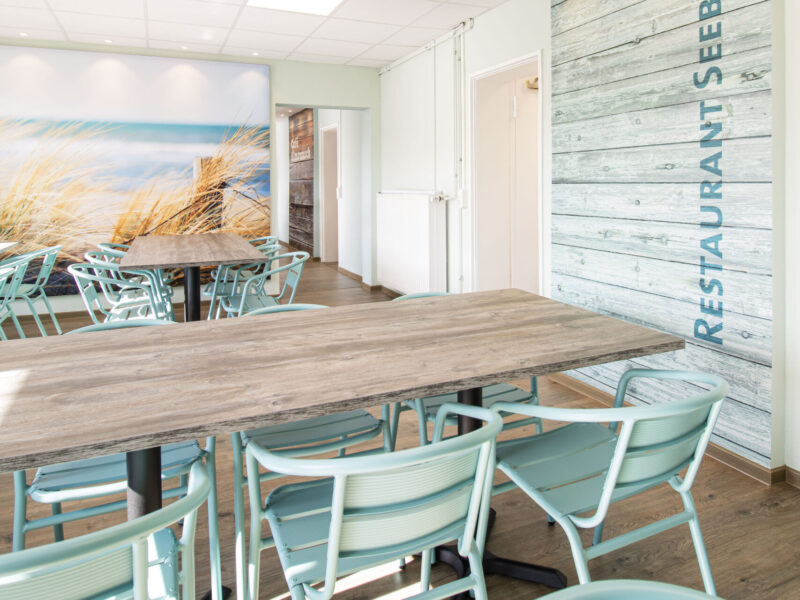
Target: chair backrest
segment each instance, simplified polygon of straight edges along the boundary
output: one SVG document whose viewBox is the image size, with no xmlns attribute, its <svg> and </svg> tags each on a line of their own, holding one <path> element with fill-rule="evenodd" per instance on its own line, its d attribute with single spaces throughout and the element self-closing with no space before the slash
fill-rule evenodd
<svg viewBox="0 0 800 600">
<path fill-rule="evenodd" d="M 260 247 L 267 245 L 278 245 L 279 241 L 278 236 L 265 236 L 252 238 L 247 241 L 253 245 Z"/>
<path fill-rule="evenodd" d="M 333 594 L 339 560 L 344 554 L 349 557 L 389 555 L 402 556 L 454 539 L 459 539 L 459 550 L 465 557 L 471 549 L 481 545 L 487 519 L 494 467 L 494 443 L 502 425 L 502 418 L 486 409 L 446 403 L 438 413 L 433 444 L 422 447 L 378 455 L 316 460 L 289 458 L 269 452 L 252 443 L 247 445 L 248 467 L 257 468 L 256 460 L 273 472 L 314 477 L 332 475 L 334 480 L 326 565 L 325 598 Z M 470 433 L 441 441 L 446 416 L 463 415 L 485 421 L 486 425 Z M 251 494 L 260 494 L 255 487 L 251 485 Z"/>
<path fill-rule="evenodd" d="M 180 541 L 182 580 L 158 581 L 174 589 L 161 591 L 177 593 L 179 584 L 185 590 L 194 589 L 194 540 L 198 508 L 206 501 L 211 487 L 205 465 L 199 462 L 191 467 L 187 495 L 160 510 L 128 522 L 64 541 L 0 556 L 0 597 L 18 600 L 38 600 L 42 598 L 58 598 L 62 600 L 79 600 L 103 597 L 130 597 L 131 587 L 137 600 L 152 597 L 148 593 L 148 574 L 160 569 L 157 563 L 148 567 L 148 558 L 152 559 L 157 540 L 151 535 L 183 520 L 183 528 Z"/>
<path fill-rule="evenodd" d="M 152 282 L 148 285 L 125 277 L 129 272 L 122 270 L 115 264 L 98 262 L 91 264 L 83 264 L 77 263 L 69 266 L 68 271 L 73 277 L 89 313 L 95 323 L 100 323 L 113 318 L 122 319 L 136 312 L 149 311 L 152 316 L 160 313 L 154 294 L 157 286 Z M 106 307 L 97 291 L 97 286 L 101 289 L 106 301 L 110 308 Z M 137 294 L 137 299 L 132 299 L 130 294 Z"/>
<path fill-rule="evenodd" d="M 9 262 L 25 261 L 26 265 L 25 281 L 24 282 L 31 286 L 23 293 L 28 296 L 38 293 L 48 282 L 62 246 L 56 246 L 30 252 L 12 258 Z"/>
<path fill-rule="evenodd" d="M 28 265 L 28 260 L 24 257 L 19 260 L 9 260 L 0 265 L 0 310 L 10 310 L 8 307 L 15 298 L 20 286 L 23 282 Z"/>
<path fill-rule="evenodd" d="M 290 260 L 289 264 L 283 267 L 273 268 L 272 271 L 277 271 L 279 268 L 285 270 L 285 278 L 281 292 L 277 298 L 279 300 L 284 298 L 288 290 L 291 290 L 287 300 L 287 304 L 291 304 L 295 296 L 305 262 L 311 257 L 308 252 L 292 252 L 276 256 L 272 259 L 279 264 L 281 260 L 286 259 Z"/>
<path fill-rule="evenodd" d="M 622 488 L 642 488 L 672 480 L 677 490 L 688 490 L 693 483 L 729 387 L 722 378 L 708 374 L 692 372 L 636 369 L 625 372 L 617 388 L 616 408 L 583 411 L 587 420 L 611 422 L 611 427 L 619 431 L 611 464 L 605 475 L 605 481 L 596 513 L 590 517 L 571 517 L 578 526 L 591 527 L 604 518 L 613 494 Z M 666 380 L 694 384 L 696 390 L 708 388 L 688 398 L 647 406 L 621 407 L 630 381 L 635 378 Z M 683 469 L 687 469 L 682 481 L 675 479 Z"/>
<path fill-rule="evenodd" d="M 328 306 L 315 304 L 288 304 L 286 305 L 282 305 L 259 308 L 244 314 L 243 316 L 251 316 L 276 313 L 310 310 L 328 308 Z"/>
<path fill-rule="evenodd" d="M 167 320 L 147 319 L 127 319 L 129 320 L 105 322 L 82 327 L 68 332 L 67 335 L 115 330 L 119 329 L 176 324 L 176 322 Z"/>
<path fill-rule="evenodd" d="M 448 292 L 440 292 L 432 291 L 430 292 L 422 292 L 407 294 L 398 297 L 393 299 L 393 301 L 402 301 L 415 299 L 420 298 L 424 298 L 435 297 L 449 295 L 451 294 Z"/>
</svg>

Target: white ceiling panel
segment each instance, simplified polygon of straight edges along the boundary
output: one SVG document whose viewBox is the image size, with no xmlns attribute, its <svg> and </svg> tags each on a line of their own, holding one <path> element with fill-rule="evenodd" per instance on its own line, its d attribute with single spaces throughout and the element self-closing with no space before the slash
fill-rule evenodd
<svg viewBox="0 0 800 600">
<path fill-rule="evenodd" d="M 195 0 L 170 0 L 166 2 L 162 0 L 148 0 L 147 5 L 148 18 L 159 21 L 197 25 L 230 28 L 238 15 L 239 7 L 228 4 Z"/>
<path fill-rule="evenodd" d="M 166 41 L 176 41 L 186 43 L 198 42 L 208 44 L 216 44 L 218 48 L 224 41 L 229 30 L 224 28 L 175 23 L 156 21 L 150 21 L 148 25 L 149 37 L 155 39 Z"/>
<path fill-rule="evenodd" d="M 392 35 L 401 30 L 401 26 L 357 21 L 347 19 L 329 18 L 314 33 L 314 37 L 326 39 L 359 42 L 374 44 L 382 42 Z"/>
<path fill-rule="evenodd" d="M 61 11 L 82 13 L 92 15 L 99 15 L 141 19 L 145 18 L 144 0 L 49 0 L 48 3 L 51 8 L 56 11 Z"/>
<path fill-rule="evenodd" d="M 4 27 L 19 28 L 22 30 L 26 28 L 37 29 L 59 30 L 59 26 L 53 14 L 48 10 L 23 7 L 16 7 L 0 6 L 0 22 Z"/>
<path fill-rule="evenodd" d="M 143 47 L 181 52 L 280 59 L 379 67 L 410 53 L 457 26 L 461 22 L 477 16 L 507 0 L 343 0 L 329 15 L 324 16 L 249 6 L 247 0 L 0 0 L 0 38 L 11 40 L 20 39 L 20 33 L 27 33 L 26 41 L 65 40 L 69 43 Z"/>
<path fill-rule="evenodd" d="M 236 24 L 236 28 L 244 30 L 269 32 L 274 33 L 288 33 L 301 36 L 309 36 L 325 21 L 325 17 L 314 15 L 287 12 L 246 6 L 242 11 Z"/>
<path fill-rule="evenodd" d="M 359 20 L 400 25 L 408 25 L 425 14 L 437 7 L 438 3 L 428 0 L 345 0 L 333 13 L 338 17 Z"/>
<path fill-rule="evenodd" d="M 97 15 L 89 15 L 77 13 L 62 12 L 57 14 L 60 22 L 71 39 L 71 33 L 92 34 L 105 37 L 120 36 L 142 38 L 146 36 L 145 20 L 139 19 L 129 19 Z"/>
</svg>

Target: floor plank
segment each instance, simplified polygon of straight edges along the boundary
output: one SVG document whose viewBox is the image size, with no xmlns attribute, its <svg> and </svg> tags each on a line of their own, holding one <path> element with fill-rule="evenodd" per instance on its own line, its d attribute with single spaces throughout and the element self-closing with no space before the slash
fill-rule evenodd
<svg viewBox="0 0 800 600">
<path fill-rule="evenodd" d="M 699 473 L 694 493 L 720 597 L 731 599 L 800 599 L 800 491 L 784 483 L 768 487 L 707 457 Z M 492 503 L 499 516 L 487 547 L 498 555 L 555 566 L 564 571 L 571 583 L 577 582 L 566 537 L 558 527 L 547 526 L 546 517 L 522 492 L 512 491 L 495 498 Z M 686 525 L 592 561 L 589 568 L 594 579 L 621 578 L 655 579 L 697 588 L 702 585 Z M 337 305 L 388 300 L 384 293 L 363 291 L 358 283 L 337 272 L 332 265 L 308 263 L 295 302 Z M 610 536 L 680 510 L 680 500 L 664 486 L 613 506 L 605 529 Z M 413 594 L 420 569 L 413 561 L 403 572 L 390 565 L 362 577 L 345 580 L 344 587 L 362 584 L 343 591 L 336 597 L 351 600 L 370 598 L 400 598 Z M 218 466 L 224 583 L 234 587 L 231 451 L 228 439 L 218 440 Z M 549 592 L 544 587 L 490 575 L 487 580 L 490 598 L 537 598 Z M 274 550 L 262 553 L 262 599 L 285 598 L 289 595 Z M 13 502 L 12 475 L 0 473 L 0 552 L 10 552 Z M 594 401 L 546 379 L 541 382 L 542 404 L 558 406 L 598 406 Z M 206 520 L 201 516 L 198 532 L 198 588 L 202 590 L 208 587 Z M 74 536 L 119 522 L 125 517 L 117 514 L 65 526 L 67 536 Z M 407 412 L 401 418 L 399 447 L 412 447 L 418 442 L 414 414 Z M 28 535 L 29 546 L 51 542 L 52 532 L 43 530 Z M 66 331 L 88 323 L 88 316 L 75 315 L 61 322 Z M 453 577 L 446 567 L 436 566 L 433 575 L 435 584 Z M 43 516 L 50 511 L 42 506 L 30 506 L 30 516 Z M 531 433 L 527 427 L 503 435 L 514 436 Z M 24 326 L 32 335 L 35 330 L 26 319 Z"/>
</svg>

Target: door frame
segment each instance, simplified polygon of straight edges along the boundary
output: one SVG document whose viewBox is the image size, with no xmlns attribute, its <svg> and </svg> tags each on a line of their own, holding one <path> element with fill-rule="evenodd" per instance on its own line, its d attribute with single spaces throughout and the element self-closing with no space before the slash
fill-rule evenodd
<svg viewBox="0 0 800 600">
<path fill-rule="evenodd" d="M 478 84 L 481 80 L 536 61 L 539 81 L 538 148 L 538 205 L 539 287 L 541 295 L 549 295 L 549 276 L 550 256 L 549 244 L 545 244 L 545 232 L 550 226 L 550 204 L 544 193 L 544 142 L 544 104 L 543 100 L 549 93 L 549 82 L 543 81 L 542 74 L 542 61 L 543 53 L 541 49 L 469 75 L 469 144 L 468 177 L 469 191 L 467 195 L 470 224 L 471 243 L 469 248 L 471 269 L 471 290 L 476 290 L 478 277 L 477 228 L 477 163 L 476 158 L 477 141 L 476 137 L 477 125 L 477 92 Z"/>
<path fill-rule="evenodd" d="M 337 165 L 336 169 L 337 175 L 337 184 L 335 193 L 339 201 L 341 174 L 341 160 L 340 153 L 341 149 L 340 138 L 340 123 L 336 122 L 319 129 L 319 143 L 320 147 L 319 156 L 320 160 L 319 175 L 319 181 L 320 199 L 319 204 L 320 212 L 319 216 L 320 232 L 320 260 L 324 263 L 326 258 L 323 254 L 326 247 L 326 214 L 327 208 L 325 200 L 325 179 L 324 168 L 326 148 L 325 137 L 324 133 L 336 130 L 336 155 Z M 338 213 L 336 217 L 337 229 L 338 227 Z M 337 242 L 337 263 L 338 261 L 338 240 Z"/>
</svg>

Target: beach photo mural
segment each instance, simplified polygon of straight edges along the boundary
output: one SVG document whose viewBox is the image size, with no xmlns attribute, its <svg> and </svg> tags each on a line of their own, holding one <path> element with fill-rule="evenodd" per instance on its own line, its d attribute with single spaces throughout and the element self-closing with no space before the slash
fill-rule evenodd
<svg viewBox="0 0 800 600">
<path fill-rule="evenodd" d="M 48 295 L 76 294 L 71 277 L 63 270 L 101 242 L 128 243 L 138 235 L 231 231 L 252 239 L 270 233 L 269 66 L 181 59 L 0 46 L 0 194 L 0 239 L 20 241 L 13 254 L 58 245 L 63 246 L 60 263 L 49 282 Z"/>
</svg>

